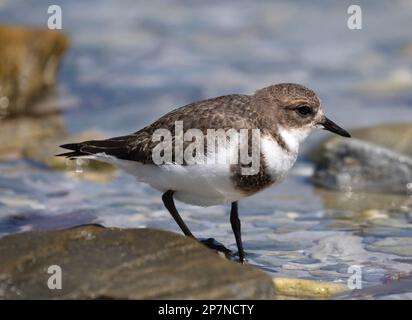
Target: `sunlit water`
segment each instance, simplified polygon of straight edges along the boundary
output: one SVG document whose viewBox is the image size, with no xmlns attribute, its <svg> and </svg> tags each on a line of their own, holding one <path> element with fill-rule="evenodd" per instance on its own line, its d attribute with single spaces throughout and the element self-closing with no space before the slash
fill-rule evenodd
<svg viewBox="0 0 412 320">
<path fill-rule="evenodd" d="M 191 1 L 95 1 L 52 1 L 63 7 L 63 28 L 71 37 L 72 45 L 61 69 L 59 84 L 59 104 L 65 111 L 66 128 L 73 133 L 93 129 L 111 136 L 133 132 L 175 107 L 200 99 L 231 93 L 252 93 L 257 88 L 280 82 L 300 82 L 316 90 L 321 97 L 326 113 L 345 128 L 396 121 L 412 121 L 412 58 L 404 50 L 411 42 L 412 4 L 407 1 L 362 1 L 364 30 L 350 31 L 346 26 L 347 8 L 351 3 L 346 1 L 303 3 L 299 1 L 261 1 L 255 4 L 249 1 L 208 1 L 203 3 Z M 301 160 L 284 183 L 241 202 L 240 209 L 244 242 L 249 263 L 256 265 L 276 276 L 298 277 L 347 283 L 349 265 L 363 266 L 363 287 L 384 285 L 392 278 L 412 272 L 412 226 L 409 199 L 396 199 L 396 205 L 369 204 L 365 207 L 352 199 L 360 196 L 349 193 L 328 196 L 313 187 L 309 180 L 313 165 Z M 98 184 L 68 177 L 64 173 L 52 171 L 34 162 L 20 160 L 0 163 L 0 235 L 30 230 L 54 229 L 94 222 L 110 226 L 133 228 L 150 227 L 180 232 L 162 204 L 159 193 L 121 173 L 110 184 Z M 178 203 L 178 208 L 192 230 L 198 237 L 213 237 L 235 250 L 235 244 L 228 219 L 228 207 L 221 206 L 201 208 Z M 0 1 L 0 22 L 46 25 L 48 1 L 14 1 Z M 359 90 L 365 83 L 399 82 L 402 90 L 391 89 L 380 93 Z M 408 286 L 397 292 L 370 293 L 377 298 L 412 298 L 412 288 Z M 315 133 L 303 147 L 301 159 L 311 147 L 326 134 Z"/>
</svg>

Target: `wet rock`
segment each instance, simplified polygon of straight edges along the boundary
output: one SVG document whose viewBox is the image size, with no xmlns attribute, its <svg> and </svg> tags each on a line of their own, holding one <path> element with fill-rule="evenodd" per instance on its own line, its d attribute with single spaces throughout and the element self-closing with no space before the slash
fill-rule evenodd
<svg viewBox="0 0 412 320">
<path fill-rule="evenodd" d="M 61 32 L 38 28 L 0 25 L 0 43 L 8 45 L 0 45 L 0 112 L 2 117 L 11 116 L 33 114 L 37 115 L 51 112 L 49 103 L 46 111 L 44 108 L 45 104 L 32 104 L 41 98 L 48 92 L 53 89 L 56 79 L 57 70 L 62 56 L 68 47 L 68 38 Z"/>
<path fill-rule="evenodd" d="M 99 139 L 104 139 L 103 135 L 92 131 L 82 132 L 82 133 L 69 136 L 64 136 L 50 137 L 34 144 L 27 144 L 23 150 L 23 157 L 31 159 L 40 162 L 51 168 L 65 171 L 67 175 L 85 180 L 103 183 L 111 181 L 118 171 L 112 165 L 92 160 L 71 160 L 64 157 L 56 157 L 55 155 L 66 151 L 58 146 L 72 142 Z"/>
<path fill-rule="evenodd" d="M 327 188 L 345 191 L 357 191 L 378 192 L 408 194 L 411 192 L 412 172 L 412 158 L 405 155 L 374 144 L 355 139 L 346 139 L 344 140 L 336 140 L 326 143 L 320 159 L 316 162 L 315 171 L 312 180 L 316 185 Z"/>
<path fill-rule="evenodd" d="M 352 137 L 361 140 L 382 146 L 391 150 L 407 155 L 412 156 L 412 123 L 392 123 L 388 124 L 385 124 L 350 130 Z M 310 155 L 311 160 L 316 162 L 320 160 L 324 152 L 327 145 L 330 145 L 346 139 L 341 138 L 337 136 L 331 136 L 330 138 L 326 139 L 315 148 L 313 150 Z"/>
<path fill-rule="evenodd" d="M 300 279 L 278 278 L 274 278 L 273 282 L 279 299 L 283 296 L 286 300 L 294 297 L 298 299 L 311 298 L 315 299 L 324 298 L 328 298 L 332 297 L 336 295 L 345 293 L 349 291 L 347 286 L 343 284 L 336 283 L 330 282 L 324 282 Z"/>
<path fill-rule="evenodd" d="M 192 239 L 169 232 L 149 229 L 108 229 L 96 226 L 85 226 L 61 231 L 39 232 L 28 232 L 0 238 L 0 299 L 44 299 L 55 298 L 88 299 L 104 298 L 115 299 L 189 299 L 271 299 L 276 295 L 270 276 L 250 266 L 238 264 L 221 257 Z M 50 290 L 47 285 L 50 275 L 47 271 L 51 265 L 60 265 L 62 272 L 62 290 Z"/>
</svg>

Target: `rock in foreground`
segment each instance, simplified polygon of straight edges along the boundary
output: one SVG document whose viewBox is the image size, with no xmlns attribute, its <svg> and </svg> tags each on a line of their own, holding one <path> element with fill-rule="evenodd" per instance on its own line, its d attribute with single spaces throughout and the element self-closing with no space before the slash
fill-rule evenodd
<svg viewBox="0 0 412 320">
<path fill-rule="evenodd" d="M 270 276 L 248 265 L 242 265 L 226 260 L 192 239 L 169 232 L 149 229 L 108 229 L 96 226 L 85 226 L 61 231 L 41 232 L 29 232 L 0 238 L 0 299 L 48 299 L 52 298 L 89 299 L 105 298 L 114 299 L 270 299 L 275 297 L 275 290 Z M 47 272 L 50 265 L 59 265 L 62 270 L 62 290 L 50 290 L 47 285 L 50 276 Z"/>
<path fill-rule="evenodd" d="M 355 139 L 341 139 L 331 141 L 325 144 L 323 154 L 316 164 L 315 172 L 313 178 L 314 183 L 320 186 L 337 190 L 348 191 L 358 191 L 381 192 L 405 194 L 409 193 L 412 180 L 412 158 L 405 155 L 374 144 Z"/>
</svg>

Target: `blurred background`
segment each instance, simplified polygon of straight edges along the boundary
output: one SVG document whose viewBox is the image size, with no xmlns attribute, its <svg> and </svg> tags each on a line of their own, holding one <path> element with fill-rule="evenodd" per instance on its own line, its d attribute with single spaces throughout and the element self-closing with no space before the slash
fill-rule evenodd
<svg viewBox="0 0 412 320">
<path fill-rule="evenodd" d="M 350 30 L 347 26 L 349 1 L 169 1 L 101 0 L 42 1 L 0 0 L 0 236 L 24 231 L 57 229 L 88 223 L 129 228 L 152 227 L 180 232 L 163 207 L 159 193 L 106 165 L 70 162 L 54 158 L 61 143 L 127 134 L 136 131 L 174 108 L 194 101 L 232 93 L 252 94 L 256 89 L 280 82 L 298 82 L 318 92 L 327 115 L 366 144 L 361 148 L 356 143 L 333 140 L 326 152 L 324 139 L 331 137 L 327 132 L 314 133 L 301 150 L 301 156 L 294 170 L 284 183 L 240 203 L 245 248 L 250 262 L 274 275 L 343 282 L 348 278 L 347 267 L 355 264 L 364 266 L 364 281 L 369 286 L 378 285 L 399 274 L 408 275 L 412 270 L 412 221 L 411 217 L 412 167 L 412 1 L 356 1 L 362 9 L 362 30 Z M 228 219 L 228 206 L 200 208 L 178 203 L 183 217 L 199 237 L 213 237 L 235 249 L 235 245 Z M 62 10 L 62 31 L 47 30 L 49 5 L 59 5 Z M 384 297 L 412 298 L 412 287 L 389 293 Z M 333 166 L 333 160 L 344 161 L 337 167 Z"/>
</svg>

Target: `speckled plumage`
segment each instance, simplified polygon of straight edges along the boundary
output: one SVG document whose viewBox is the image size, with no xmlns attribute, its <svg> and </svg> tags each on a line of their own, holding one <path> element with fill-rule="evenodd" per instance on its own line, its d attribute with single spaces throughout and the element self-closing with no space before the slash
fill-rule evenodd
<svg viewBox="0 0 412 320">
<path fill-rule="evenodd" d="M 293 84 L 279 84 L 260 89 L 252 96 L 234 94 L 196 102 L 171 111 L 150 125 L 130 135 L 99 141 L 92 141 L 63 145 L 62 147 L 73 151 L 61 155 L 73 158 L 84 157 L 114 164 L 142 181 L 163 192 L 162 201 L 167 209 L 186 236 L 195 237 L 180 216 L 174 204 L 174 198 L 190 204 L 208 206 L 226 203 L 231 203 L 230 221 L 239 253 L 239 261 L 243 263 L 245 255 L 241 237 L 241 226 L 238 214 L 238 201 L 282 180 L 291 169 L 297 158 L 299 146 L 314 128 L 321 127 L 346 137 L 350 137 L 349 133 L 324 116 L 320 106 L 320 101 L 314 92 L 301 85 Z M 188 141 L 186 134 L 190 129 L 203 134 L 204 141 Z M 227 253 L 231 251 L 209 239 L 202 242 L 211 248 Z M 197 148 L 204 148 L 204 153 L 194 159 L 186 159 L 186 155 L 192 155 Z M 224 133 L 216 144 L 216 134 L 211 138 L 209 129 Z M 248 146 L 242 138 L 246 128 L 248 133 Z M 200 134 L 190 136 L 195 139 L 202 138 Z M 225 139 L 227 143 L 223 147 L 219 142 Z M 212 139 L 213 149 L 208 143 Z M 249 155 L 244 154 L 246 146 Z M 163 129 L 160 135 L 157 129 Z M 234 132 L 238 135 L 233 139 Z M 162 151 L 166 158 L 160 155 Z M 190 148 L 193 143 L 196 147 Z M 235 156 L 236 163 L 232 161 Z"/>
<path fill-rule="evenodd" d="M 245 95 L 233 94 L 192 103 L 173 110 L 151 124 L 132 134 L 99 141 L 87 141 L 77 144 L 65 145 L 64 147 L 75 151 L 64 154 L 70 157 L 74 157 L 100 153 L 104 152 L 119 159 L 133 161 L 143 164 L 153 164 L 152 153 L 153 148 L 157 145 L 159 141 L 152 141 L 153 132 L 158 129 L 167 129 L 172 133 L 174 146 L 175 121 L 183 121 L 183 131 L 193 128 L 199 129 L 206 137 L 207 129 L 234 129 L 238 131 L 242 129 L 259 129 L 262 136 L 270 137 L 286 152 L 292 152 L 287 144 L 279 133 L 279 127 L 292 128 L 298 128 L 305 121 L 295 116 L 293 112 L 282 112 L 291 109 L 303 103 L 308 104 L 317 110 L 320 106 L 319 100 L 314 92 L 303 86 L 295 84 L 277 84 L 256 91 L 255 95 Z M 260 154 L 260 171 L 254 175 L 242 175 L 240 165 L 230 165 L 232 184 L 245 195 L 250 195 L 276 182 L 274 176 L 268 173 L 266 155 Z M 184 141 L 183 150 L 192 142 Z M 205 154 L 207 153 L 207 143 L 204 142 Z M 174 148 L 172 152 L 175 160 Z"/>
</svg>

